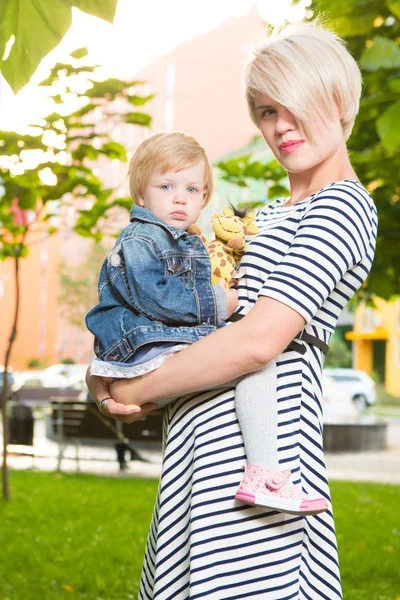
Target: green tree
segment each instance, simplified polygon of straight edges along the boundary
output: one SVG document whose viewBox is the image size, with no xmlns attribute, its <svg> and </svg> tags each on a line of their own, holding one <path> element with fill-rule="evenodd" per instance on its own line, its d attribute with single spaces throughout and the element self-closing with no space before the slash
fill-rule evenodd
<svg viewBox="0 0 400 600">
<path fill-rule="evenodd" d="M 363 77 L 363 94 L 358 117 L 348 145 L 352 162 L 360 179 L 374 197 L 379 212 L 379 227 L 375 260 L 364 291 L 388 299 L 400 293 L 400 188 L 398 174 L 400 162 L 400 4 L 399 0 L 319 0 L 312 4 L 313 11 L 324 14 L 327 26 L 332 28 L 347 41 L 349 50 L 361 66 Z"/>
<path fill-rule="evenodd" d="M 60 305 L 62 314 L 70 324 L 81 329 L 86 329 L 83 317 L 98 301 L 98 274 L 108 250 L 105 245 L 95 241 L 94 240 L 86 255 L 79 265 L 72 270 L 65 264 L 61 263 L 60 285 L 61 289 L 60 298 Z"/>
<path fill-rule="evenodd" d="M 86 199 L 91 202 L 91 209 L 83 211 L 77 228 L 79 233 L 99 240 L 103 237 L 102 226 L 110 210 L 119 207 L 129 208 L 132 200 L 128 197 L 114 198 L 112 189 L 106 188 L 101 180 L 93 174 L 93 161 L 98 159 L 127 161 L 126 149 L 119 143 L 112 139 L 109 124 L 123 123 L 149 126 L 152 117 L 140 110 L 152 96 L 137 95 L 135 88 L 139 82 L 127 82 L 112 78 L 97 82 L 95 74 L 96 68 L 83 65 L 76 58 L 86 54 L 84 49 L 72 53 L 72 63 L 57 63 L 46 80 L 40 84 L 48 87 L 49 95 L 57 109 L 45 118 L 36 128 L 36 135 L 19 135 L 14 132 L 0 132 L 0 156 L 2 160 L 0 171 L 0 260 L 11 259 L 14 263 L 16 302 L 9 342 L 4 361 L 5 371 L 8 367 L 12 349 L 17 333 L 20 299 L 19 265 L 21 259 L 28 255 L 27 237 L 33 224 L 46 235 L 56 232 L 51 218 L 57 215 L 63 202 L 74 202 Z M 2 403 L 3 421 L 3 495 L 8 498 L 7 459 L 7 379 L 4 375 Z M 26 168 L 26 158 L 28 153 L 36 155 L 37 166 Z M 63 99 L 74 96 L 78 109 L 71 110 Z M 55 180 L 51 185 L 44 183 L 45 175 Z"/>
<path fill-rule="evenodd" d="M 352 364 L 352 355 L 351 351 L 343 340 L 337 339 L 333 337 L 329 345 L 329 350 L 326 357 L 324 365 L 325 368 L 351 368 Z"/>
<path fill-rule="evenodd" d="M 43 58 L 58 45 L 70 27 L 72 19 L 72 6 L 84 12 L 112 23 L 116 12 L 117 0 L 0 0 L 0 59 L 0 70 L 15 93 L 28 83 Z M 6 46 L 13 44 L 8 56 L 4 57 Z"/>
<path fill-rule="evenodd" d="M 361 66 L 363 75 L 363 94 L 358 117 L 348 144 L 351 160 L 360 179 L 374 197 L 379 215 L 379 226 L 375 259 L 371 272 L 366 283 L 358 292 L 358 298 L 372 298 L 375 294 L 387 300 L 400 294 L 400 186 L 398 176 L 400 161 L 400 52 L 399 44 L 400 34 L 400 0 L 314 0 L 311 6 L 312 16 L 322 13 L 324 23 L 346 40 L 350 51 Z M 274 161 L 265 164 L 252 160 L 251 156 L 245 156 L 218 163 L 222 178 L 239 185 L 248 185 L 250 178 L 265 179 L 269 185 L 268 198 L 273 199 L 278 195 L 288 194 L 281 167 Z M 254 198 L 253 205 L 260 205 L 264 199 Z"/>
</svg>

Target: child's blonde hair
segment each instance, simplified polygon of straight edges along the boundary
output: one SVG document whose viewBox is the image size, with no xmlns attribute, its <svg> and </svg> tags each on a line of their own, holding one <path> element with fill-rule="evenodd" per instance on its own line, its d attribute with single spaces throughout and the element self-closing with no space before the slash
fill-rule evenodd
<svg viewBox="0 0 400 600">
<path fill-rule="evenodd" d="M 203 208 L 208 204 L 213 193 L 213 176 L 212 167 L 204 149 L 194 137 L 181 132 L 157 133 L 144 140 L 137 148 L 131 160 L 129 168 L 129 182 L 131 197 L 136 204 L 143 196 L 153 169 L 159 169 L 162 173 L 170 170 L 177 171 L 193 166 L 203 159 L 205 166 L 203 201 Z"/>
<path fill-rule="evenodd" d="M 356 62 L 346 49 L 344 41 L 332 32 L 320 26 L 318 21 L 302 23 L 273 32 L 267 38 L 256 45 L 253 58 L 246 69 L 246 97 L 251 118 L 255 124 L 259 127 L 260 116 L 255 113 L 255 94 L 261 93 L 267 95 L 290 111 L 307 137 L 312 141 L 313 122 L 315 113 L 328 120 L 333 115 L 334 103 L 338 107 L 345 139 L 349 138 L 359 107 L 362 81 L 360 70 Z"/>
</svg>

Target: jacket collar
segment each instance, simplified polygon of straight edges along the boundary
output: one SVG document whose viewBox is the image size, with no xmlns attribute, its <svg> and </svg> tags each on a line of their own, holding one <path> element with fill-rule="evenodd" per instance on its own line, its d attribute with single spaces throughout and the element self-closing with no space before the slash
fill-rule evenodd
<svg viewBox="0 0 400 600">
<path fill-rule="evenodd" d="M 176 239 L 185 235 L 187 235 L 187 231 L 178 229 L 174 227 L 170 226 L 157 217 L 149 210 L 141 206 L 133 205 L 130 211 L 130 223 L 134 220 L 138 220 L 144 222 L 151 223 L 162 227 L 165 229 Z"/>
</svg>

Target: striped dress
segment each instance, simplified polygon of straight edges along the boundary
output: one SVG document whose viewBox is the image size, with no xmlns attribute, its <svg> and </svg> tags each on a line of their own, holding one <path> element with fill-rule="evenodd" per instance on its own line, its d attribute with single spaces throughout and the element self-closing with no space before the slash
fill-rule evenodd
<svg viewBox="0 0 400 600">
<path fill-rule="evenodd" d="M 165 418 L 165 450 L 161 480 L 146 550 L 139 594 L 140 600 L 235 600 L 252 598 L 270 600 L 333 600 L 342 598 L 334 522 L 331 508 L 320 515 L 304 517 L 290 515 L 244 504 L 234 499 L 246 458 L 242 438 L 234 408 L 234 389 L 193 394 L 180 398 L 167 407 Z M 284 199 L 275 200 L 259 213 L 257 221 L 260 232 L 249 244 L 240 266 L 239 312 L 247 313 L 260 295 L 273 298 L 293 308 L 305 318 L 307 331 L 328 343 L 341 310 L 367 277 L 373 259 L 377 226 L 377 214 L 372 198 L 357 181 L 344 180 L 332 184 L 293 206 L 284 206 Z M 309 345 L 304 356 L 288 349 L 276 358 L 279 462 L 283 469 L 291 469 L 293 482 L 301 485 L 304 491 L 318 493 L 330 500 L 322 444 L 321 374 L 324 357 L 318 348 Z"/>
</svg>

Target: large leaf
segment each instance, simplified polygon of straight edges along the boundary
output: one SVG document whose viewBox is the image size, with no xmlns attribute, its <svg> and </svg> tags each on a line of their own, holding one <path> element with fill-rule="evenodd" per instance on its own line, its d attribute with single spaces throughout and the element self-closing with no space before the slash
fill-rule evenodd
<svg viewBox="0 0 400 600">
<path fill-rule="evenodd" d="M 381 68 L 392 69 L 400 67 L 400 49 L 395 41 L 379 36 L 375 36 L 373 39 L 373 45 L 365 50 L 361 58 L 361 64 L 364 69 L 370 71 L 375 71 Z"/>
<path fill-rule="evenodd" d="M 391 153 L 400 148 L 400 100 L 399 100 L 388 108 L 377 120 L 376 125 L 377 131 L 385 148 Z"/>
<path fill-rule="evenodd" d="M 389 9 L 396 17 L 400 18 L 400 0 L 387 0 L 387 2 L 386 3 Z"/>
<path fill-rule="evenodd" d="M 0 56 L 3 57 L 4 49 L 11 36 L 15 35 L 15 40 L 8 58 L 0 63 L 0 69 L 3 75 L 15 93 L 29 81 L 43 57 L 47 55 L 53 48 L 57 46 L 71 25 L 71 7 L 75 6 L 83 11 L 111 22 L 115 14 L 117 0 L 0 0 Z"/>
<path fill-rule="evenodd" d="M 111 23 L 113 22 L 115 15 L 117 3 L 118 0 L 71 0 L 72 5 L 87 13 L 100 18 Z"/>
<path fill-rule="evenodd" d="M 345 37 L 349 36 L 364 35 L 370 30 L 376 17 L 376 13 L 367 12 L 355 15 L 347 16 L 336 16 L 341 13 L 331 13 L 334 15 L 327 22 L 328 26 L 336 31 L 340 31 L 340 34 Z"/>
<path fill-rule="evenodd" d="M 7 60 L 0 63 L 1 70 L 3 75 L 15 93 L 27 83 L 35 71 L 42 58 L 50 52 L 60 41 L 71 25 L 71 8 L 68 0 L 5 0 L 6 8 L 3 17 L 9 33 L 15 35 L 15 41 Z"/>
</svg>

